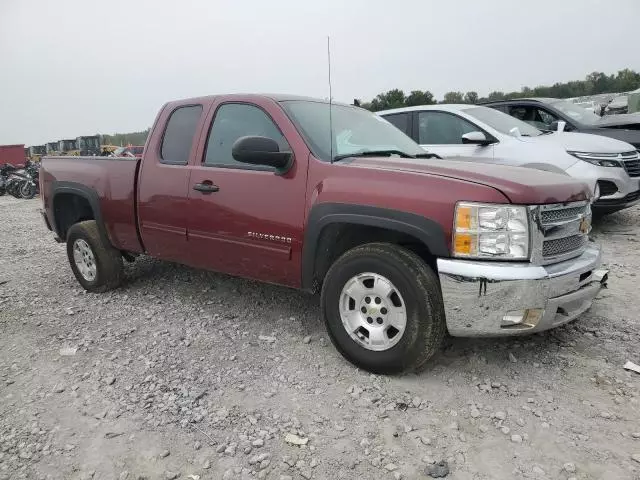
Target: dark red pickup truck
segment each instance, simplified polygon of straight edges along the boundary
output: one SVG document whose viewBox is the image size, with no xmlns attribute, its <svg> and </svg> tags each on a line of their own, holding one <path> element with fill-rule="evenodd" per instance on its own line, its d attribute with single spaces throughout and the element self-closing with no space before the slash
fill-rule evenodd
<svg viewBox="0 0 640 480">
<path fill-rule="evenodd" d="M 534 170 L 427 158 L 419 146 L 385 120 L 356 107 L 297 97 L 250 95 L 222 95 L 170 102 L 161 109 L 147 142 L 142 159 L 97 157 L 47 157 L 42 161 L 41 182 L 45 222 L 65 242 L 73 274 L 87 291 L 100 292 L 117 287 L 123 278 L 123 261 L 144 254 L 170 261 L 320 293 L 322 314 L 333 343 L 346 358 L 369 371 L 387 373 L 421 366 L 437 351 L 446 331 L 455 336 L 497 336 L 536 332 L 566 323 L 588 309 L 608 275 L 600 266 L 600 249 L 588 239 L 591 217 L 589 192 L 585 186 L 565 176 Z"/>
</svg>

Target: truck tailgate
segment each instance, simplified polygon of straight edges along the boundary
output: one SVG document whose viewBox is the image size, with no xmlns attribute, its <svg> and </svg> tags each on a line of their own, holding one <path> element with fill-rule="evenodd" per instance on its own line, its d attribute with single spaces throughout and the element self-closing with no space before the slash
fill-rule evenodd
<svg viewBox="0 0 640 480">
<path fill-rule="evenodd" d="M 103 224 L 110 241 L 115 248 L 132 252 L 142 252 L 143 248 L 139 239 L 136 220 L 135 195 L 135 188 L 139 159 L 114 157 L 76 157 L 46 157 L 42 160 L 41 179 L 43 201 L 48 218 L 55 230 L 55 213 L 53 204 L 55 196 L 64 193 L 71 194 L 75 191 L 93 198 L 88 199 L 98 204 L 100 217 L 95 220 Z"/>
</svg>

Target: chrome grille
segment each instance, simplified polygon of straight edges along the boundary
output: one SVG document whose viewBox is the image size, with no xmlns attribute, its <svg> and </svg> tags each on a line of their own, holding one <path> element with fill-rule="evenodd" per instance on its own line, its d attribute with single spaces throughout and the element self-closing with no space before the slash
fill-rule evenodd
<svg viewBox="0 0 640 480">
<path fill-rule="evenodd" d="M 586 209 L 586 205 L 580 205 L 582 206 L 564 208 L 560 209 L 546 210 L 541 211 L 541 222 L 546 225 L 560 221 L 563 221 L 577 218 L 584 213 Z"/>
<path fill-rule="evenodd" d="M 585 245 L 588 240 L 586 235 L 579 234 L 573 236 L 544 241 L 543 246 L 543 257 L 554 257 L 578 250 L 585 246 Z"/>
<path fill-rule="evenodd" d="M 542 205 L 534 209 L 537 213 L 538 230 L 534 234 L 534 252 L 532 252 L 532 261 L 544 264 L 562 261 L 580 255 L 586 247 L 588 240 L 588 233 L 583 231 L 585 226 L 583 223 L 585 219 L 590 220 L 591 210 L 588 202 L 576 202 L 568 204 Z"/>
<path fill-rule="evenodd" d="M 636 160 L 634 161 L 628 161 L 624 163 L 625 170 L 626 170 L 630 177 L 639 177 L 640 175 L 640 160 Z"/>
</svg>

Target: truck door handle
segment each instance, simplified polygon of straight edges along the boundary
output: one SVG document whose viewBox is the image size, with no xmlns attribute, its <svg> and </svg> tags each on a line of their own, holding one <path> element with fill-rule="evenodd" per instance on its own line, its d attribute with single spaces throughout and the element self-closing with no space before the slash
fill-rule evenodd
<svg viewBox="0 0 640 480">
<path fill-rule="evenodd" d="M 220 191 L 218 186 L 208 182 L 203 182 L 205 183 L 198 183 L 193 186 L 193 189 L 199 191 L 203 193 L 212 193 Z"/>
</svg>

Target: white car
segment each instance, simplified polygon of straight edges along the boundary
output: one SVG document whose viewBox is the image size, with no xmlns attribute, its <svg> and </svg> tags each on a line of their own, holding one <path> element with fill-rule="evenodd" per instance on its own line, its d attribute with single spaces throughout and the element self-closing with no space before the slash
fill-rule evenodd
<svg viewBox="0 0 640 480">
<path fill-rule="evenodd" d="M 640 179 L 629 176 L 628 171 L 634 172 L 640 165 L 640 153 L 631 144 L 603 136 L 566 132 L 544 132 L 526 123 L 494 109 L 482 106 L 463 104 L 444 104 L 410 107 L 376 112 L 411 137 L 430 153 L 434 153 L 443 158 L 460 156 L 472 162 L 474 158 L 484 163 L 498 163 L 540 169 L 569 175 L 588 184 L 598 199 L 593 206 L 595 213 L 606 214 L 626 208 L 640 202 Z"/>
</svg>

